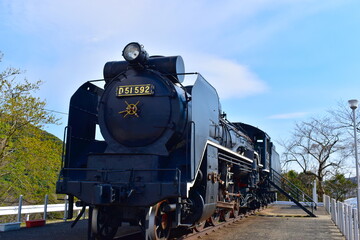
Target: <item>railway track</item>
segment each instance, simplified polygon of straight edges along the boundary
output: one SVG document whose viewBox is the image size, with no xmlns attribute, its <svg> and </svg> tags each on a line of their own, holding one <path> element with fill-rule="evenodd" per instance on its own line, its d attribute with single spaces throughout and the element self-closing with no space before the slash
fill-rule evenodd
<svg viewBox="0 0 360 240">
<path fill-rule="evenodd" d="M 193 231 L 186 234 L 186 232 L 183 236 L 177 237 L 173 237 L 168 240 L 191 240 L 200 239 L 205 236 L 210 235 L 215 232 L 219 231 L 221 229 L 225 228 L 230 225 L 243 219 L 260 211 L 265 208 L 261 208 L 263 209 L 259 209 L 247 212 L 246 214 L 241 214 L 235 218 L 230 218 L 223 222 L 220 222 L 214 226 L 212 226 L 206 227 L 200 230 L 199 229 L 195 230 L 195 228 Z M 141 231 L 137 231 L 135 232 L 113 238 L 116 240 L 144 240 L 144 233 Z"/>
<path fill-rule="evenodd" d="M 114 240 L 144 240 L 144 236 L 142 231 L 136 231 L 138 232 L 129 233 L 125 235 L 124 235 L 114 238 Z"/>
<path fill-rule="evenodd" d="M 195 230 L 193 233 L 180 237 L 181 238 L 171 239 L 172 240 L 191 240 L 200 239 L 205 236 L 210 235 L 213 233 L 230 225 L 247 217 L 256 213 L 256 211 L 260 211 L 260 209 L 258 210 L 256 210 L 248 212 L 245 214 L 241 214 L 235 218 L 231 218 L 224 222 L 220 222 L 214 226 L 208 227 L 205 228 L 200 231 L 196 232 Z"/>
</svg>

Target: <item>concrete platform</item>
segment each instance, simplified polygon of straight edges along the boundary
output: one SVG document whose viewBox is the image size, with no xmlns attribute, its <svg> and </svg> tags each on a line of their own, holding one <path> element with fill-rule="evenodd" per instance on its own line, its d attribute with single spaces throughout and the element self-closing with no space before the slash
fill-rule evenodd
<svg viewBox="0 0 360 240">
<path fill-rule="evenodd" d="M 331 220 L 329 215 L 325 211 L 323 207 L 313 212 L 318 216 L 315 218 L 307 217 L 306 213 L 296 206 L 286 205 L 270 205 L 267 209 L 263 210 L 255 215 L 247 217 L 246 219 L 239 221 L 210 235 L 203 238 L 203 240 L 216 240 L 220 239 L 227 240 L 240 240 L 244 239 L 251 240 L 260 240 L 264 239 L 271 240 L 315 240 L 326 240 L 337 239 L 346 240 Z"/>
</svg>

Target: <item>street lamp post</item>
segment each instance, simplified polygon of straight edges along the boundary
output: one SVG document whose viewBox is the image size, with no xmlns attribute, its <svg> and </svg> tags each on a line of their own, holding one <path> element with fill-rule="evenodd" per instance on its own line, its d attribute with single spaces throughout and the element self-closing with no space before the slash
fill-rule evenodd
<svg viewBox="0 0 360 240">
<path fill-rule="evenodd" d="M 354 99 L 348 101 L 349 105 L 352 110 L 353 114 L 353 118 L 354 136 L 355 157 L 356 165 L 356 169 L 357 187 L 357 204 L 358 220 L 360 217 L 360 185 L 359 172 L 358 167 L 359 169 L 358 162 L 357 141 L 356 121 L 355 109 L 356 110 L 358 106 L 358 100 Z"/>
</svg>

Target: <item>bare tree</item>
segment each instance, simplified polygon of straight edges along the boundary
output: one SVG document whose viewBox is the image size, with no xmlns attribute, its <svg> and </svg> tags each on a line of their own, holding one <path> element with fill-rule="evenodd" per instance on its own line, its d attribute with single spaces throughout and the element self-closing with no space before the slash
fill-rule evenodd
<svg viewBox="0 0 360 240">
<path fill-rule="evenodd" d="M 304 121 L 296 124 L 295 128 L 290 140 L 281 144 L 285 148 L 284 159 L 285 164 L 289 164 L 295 162 L 302 170 L 305 174 L 314 175 L 317 179 L 319 183 L 318 192 L 321 196 L 324 192 L 323 183 L 325 177 L 330 173 L 341 167 L 342 163 L 346 157 L 342 154 L 345 147 L 343 144 L 342 137 L 344 131 L 340 128 L 328 117 L 322 118 L 313 118 L 308 121 Z"/>
<path fill-rule="evenodd" d="M 336 123 L 337 128 L 342 129 L 342 130 L 345 134 L 343 136 L 343 141 L 347 143 L 346 144 L 347 155 L 351 155 L 354 156 L 354 133 L 353 128 L 354 126 L 353 115 L 352 111 L 348 105 L 348 104 L 343 101 L 341 101 L 340 103 L 339 101 L 337 108 L 329 111 L 329 112 L 334 119 Z M 358 108 L 354 111 L 356 111 L 356 118 L 355 122 L 357 131 L 357 133 L 360 133 L 360 109 Z"/>
<path fill-rule="evenodd" d="M 335 109 L 330 110 L 329 112 L 334 119 L 338 128 L 348 129 L 349 131 L 349 136 L 350 134 L 353 138 L 353 115 L 352 111 L 348 105 L 348 104 L 343 101 L 341 101 L 340 103 L 339 101 L 337 108 Z M 358 108 L 354 111 L 356 111 L 356 121 L 357 132 L 360 132 L 360 109 Z"/>
</svg>

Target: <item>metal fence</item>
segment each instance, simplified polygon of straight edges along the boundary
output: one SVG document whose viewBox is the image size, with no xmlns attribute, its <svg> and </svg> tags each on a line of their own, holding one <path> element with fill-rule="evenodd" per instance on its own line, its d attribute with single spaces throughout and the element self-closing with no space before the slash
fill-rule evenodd
<svg viewBox="0 0 360 240">
<path fill-rule="evenodd" d="M 22 222 L 22 215 L 26 215 L 26 220 L 30 220 L 29 219 L 30 214 L 39 213 L 43 213 L 43 219 L 46 220 L 47 218 L 47 213 L 52 212 L 64 212 L 64 221 L 66 221 L 68 215 L 69 204 L 67 196 L 65 196 L 64 201 L 64 203 L 58 204 L 48 204 L 48 197 L 46 194 L 44 201 L 44 205 L 23 205 L 23 197 L 22 194 L 19 198 L 19 204 L 16 206 L 12 206 L 0 207 L 0 216 L 15 215 L 17 215 L 17 222 Z M 79 211 L 83 208 L 77 207 L 74 205 L 73 209 Z"/>
<path fill-rule="evenodd" d="M 324 206 L 326 210 L 331 216 L 332 221 L 333 221 L 347 240 L 359 240 L 359 225 L 357 213 L 357 209 L 350 205 L 346 204 L 342 202 L 338 202 L 334 199 L 331 199 L 328 195 L 323 195 Z"/>
</svg>

